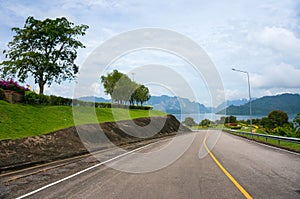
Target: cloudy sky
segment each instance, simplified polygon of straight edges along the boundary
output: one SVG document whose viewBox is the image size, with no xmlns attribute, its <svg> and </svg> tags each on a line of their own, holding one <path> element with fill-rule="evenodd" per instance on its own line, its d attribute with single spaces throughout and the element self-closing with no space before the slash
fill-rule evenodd
<svg viewBox="0 0 300 199">
<path fill-rule="evenodd" d="M 250 75 L 252 97 L 258 97 L 283 93 L 300 93 L 300 4 L 298 0 L 240 0 L 220 1 L 214 0 L 208 1 L 196 0 L 174 1 L 149 0 L 109 0 L 53 0 L 49 1 L 37 0 L 8 1 L 0 0 L 1 35 L 0 44 L 1 52 L 5 49 L 7 44 L 13 37 L 12 27 L 22 27 L 26 18 L 31 15 L 38 19 L 53 18 L 64 16 L 76 24 L 86 24 L 90 27 L 86 35 L 81 39 L 87 48 L 78 51 L 77 64 L 82 66 L 98 46 L 121 33 L 142 28 L 160 28 L 174 31 L 183 35 L 197 43 L 208 55 L 215 66 L 222 80 L 227 99 L 234 99 L 247 98 L 247 78 L 245 74 L 232 71 L 233 67 L 248 71 Z M 143 82 L 144 74 L 139 74 L 138 68 L 144 65 L 158 64 L 168 66 L 183 78 L 197 94 L 196 100 L 209 106 L 209 93 L 206 82 L 198 76 L 189 68 L 188 64 L 179 57 L 165 52 L 158 52 L 154 50 L 140 50 L 119 58 L 114 61 L 107 71 L 116 68 L 126 73 L 137 81 Z M 65 82 L 61 85 L 53 84 L 50 88 L 46 88 L 46 93 L 69 97 L 73 96 L 74 83 Z M 169 94 L 175 93 L 167 86 L 153 83 L 147 83 L 151 88 L 152 95 Z M 99 82 L 95 82 L 89 89 L 97 95 L 106 97 Z M 167 75 L 157 70 L 157 77 L 163 78 Z M 1 54 L 0 61 L 5 58 Z M 32 84 L 32 80 L 28 79 L 28 83 Z"/>
</svg>

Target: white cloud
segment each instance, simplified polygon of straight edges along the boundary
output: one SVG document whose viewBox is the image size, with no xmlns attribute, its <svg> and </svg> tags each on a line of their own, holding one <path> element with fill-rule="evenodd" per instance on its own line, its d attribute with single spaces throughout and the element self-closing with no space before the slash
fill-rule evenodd
<svg viewBox="0 0 300 199">
<path fill-rule="evenodd" d="M 270 48 L 280 53 L 284 56 L 295 58 L 299 60 L 300 60 L 300 38 L 297 38 L 293 32 L 287 29 L 278 27 L 266 27 L 261 31 L 259 32 L 254 34 L 254 37 L 257 41 L 265 46 Z"/>
<path fill-rule="evenodd" d="M 300 69 L 298 69 L 288 64 L 283 63 L 281 64 L 264 68 L 260 73 L 261 74 L 252 74 L 251 79 L 251 84 L 252 84 L 254 88 L 265 89 L 279 88 L 284 89 L 291 89 L 293 88 L 298 89 L 300 86 Z"/>
<path fill-rule="evenodd" d="M 65 16 L 76 24 L 86 24 L 90 26 L 85 36 L 80 38 L 87 48 L 79 50 L 76 62 L 81 66 L 91 52 L 104 41 L 119 33 L 137 28 L 150 27 L 156 27 L 170 29 L 186 35 L 197 42 L 209 55 L 218 68 L 226 90 L 227 99 L 247 98 L 247 83 L 245 75 L 230 71 L 233 66 L 250 72 L 251 76 L 252 91 L 256 98 L 266 94 L 285 92 L 299 92 L 299 78 L 300 44 L 299 34 L 300 30 L 297 6 L 298 0 L 287 0 L 283 1 L 273 0 L 260 1 L 256 0 L 241 1 L 237 0 L 225 1 L 201 1 L 191 0 L 185 1 L 175 0 L 171 3 L 157 0 L 150 1 L 144 0 L 128 0 L 124 1 L 108 0 L 87 0 L 13 1 L 0 1 L 0 16 L 3 20 L 0 25 L 2 38 L 0 43 L 1 52 L 11 38 L 11 27 L 21 27 L 28 16 L 32 15 L 37 18 L 42 19 L 46 17 L 52 18 Z M 169 59 L 165 56 L 147 57 L 140 59 L 128 56 L 122 60 L 126 65 L 124 71 L 131 70 L 144 63 L 170 63 L 174 66 L 182 64 Z M 51 93 L 64 96 L 71 95 L 73 84 L 65 82 L 60 86 L 51 86 Z M 197 92 L 202 93 L 207 91 L 199 87 L 199 82 L 194 80 L 189 70 L 175 69 L 181 74 L 187 77 L 194 86 L 198 88 Z M 122 67 L 122 63 L 118 62 L 119 66 Z"/>
</svg>

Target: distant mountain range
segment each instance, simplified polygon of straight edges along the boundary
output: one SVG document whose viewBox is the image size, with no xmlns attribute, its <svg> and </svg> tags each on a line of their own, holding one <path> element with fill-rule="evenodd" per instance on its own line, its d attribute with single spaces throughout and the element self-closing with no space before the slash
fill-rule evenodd
<svg viewBox="0 0 300 199">
<path fill-rule="evenodd" d="M 249 115 L 249 101 L 246 99 L 234 100 L 230 100 L 221 104 L 217 108 L 207 107 L 202 104 L 197 102 L 193 102 L 186 98 L 178 97 L 173 97 L 165 95 L 160 96 L 152 96 L 146 104 L 153 106 L 155 110 L 161 110 L 171 114 L 186 113 L 214 113 L 221 114 L 234 115 Z M 266 115 L 273 110 L 281 110 L 290 114 L 295 114 L 300 112 L 300 94 L 281 94 L 283 95 L 271 96 L 267 96 L 260 98 L 252 99 L 252 115 Z M 78 99 L 85 101 L 106 102 L 111 102 L 111 100 L 100 97 L 86 96 Z"/>
<path fill-rule="evenodd" d="M 161 110 L 171 114 L 182 113 L 196 113 L 200 111 L 200 113 L 207 113 L 211 112 L 211 109 L 204 106 L 204 105 L 197 102 L 191 102 L 189 99 L 180 97 L 172 97 L 165 95 L 161 95 L 163 96 L 152 96 L 148 102 L 147 103 L 147 104 L 152 106 L 157 110 Z"/>
<path fill-rule="evenodd" d="M 245 104 L 250 100 L 246 99 L 239 99 L 237 100 L 229 100 L 225 102 L 224 102 L 217 107 L 215 108 L 213 108 L 213 112 L 216 113 L 220 112 L 221 111 L 229 106 L 233 106 L 232 105 L 236 106 L 240 106 Z"/>
<path fill-rule="evenodd" d="M 280 110 L 285 112 L 289 114 L 295 114 L 299 112 L 300 112 L 300 95 L 298 94 L 280 94 L 282 95 L 271 96 L 267 96 L 253 100 L 252 103 L 252 114 L 255 115 L 268 115 L 268 113 L 274 110 Z M 236 106 L 238 105 L 232 105 L 223 110 L 218 112 L 218 114 L 223 114 L 232 115 L 248 115 L 249 113 L 249 102 L 245 103 L 247 104 Z"/>
<path fill-rule="evenodd" d="M 79 100 L 89 102 L 111 102 L 111 101 L 110 99 L 106 99 L 101 97 L 87 96 L 85 97 L 81 97 L 77 99 Z"/>
<path fill-rule="evenodd" d="M 186 98 L 178 97 L 173 96 L 173 97 L 165 95 L 161 95 L 163 96 L 152 96 L 149 101 L 146 102 L 147 105 L 149 105 L 153 106 L 155 110 L 159 110 L 164 111 L 171 114 L 182 113 L 196 113 L 200 111 L 200 113 L 208 113 L 221 111 L 229 105 L 240 105 L 245 104 L 249 101 L 245 99 L 228 101 L 223 103 L 216 108 L 208 107 L 202 104 L 197 102 L 193 102 Z M 111 102 L 111 100 L 100 97 L 88 96 L 84 97 L 80 97 L 79 100 L 93 102 Z"/>
</svg>

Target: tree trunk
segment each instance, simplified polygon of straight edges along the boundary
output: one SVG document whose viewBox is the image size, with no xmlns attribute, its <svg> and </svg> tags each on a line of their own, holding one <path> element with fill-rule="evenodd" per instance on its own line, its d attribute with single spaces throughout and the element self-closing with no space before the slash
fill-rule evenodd
<svg viewBox="0 0 300 199">
<path fill-rule="evenodd" d="M 43 83 L 39 83 L 39 94 L 43 94 L 44 90 L 44 84 Z"/>
</svg>

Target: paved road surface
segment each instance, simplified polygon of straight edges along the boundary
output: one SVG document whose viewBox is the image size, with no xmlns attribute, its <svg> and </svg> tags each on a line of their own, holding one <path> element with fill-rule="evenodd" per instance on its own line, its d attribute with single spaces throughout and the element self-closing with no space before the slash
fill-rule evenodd
<svg viewBox="0 0 300 199">
<path fill-rule="evenodd" d="M 135 174 L 118 171 L 103 165 L 46 189 L 30 196 L 30 198 L 245 198 L 241 192 L 224 173 L 217 165 L 213 159 L 208 155 L 201 159 L 199 157 L 199 150 L 205 138 L 205 131 L 196 133 L 196 137 L 190 148 L 176 161 L 168 167 L 153 172 L 141 174 Z M 272 148 L 225 133 L 221 133 L 221 136 L 218 141 L 212 152 L 216 158 L 221 164 L 244 189 L 254 198 L 300 198 L 300 156 L 284 151 Z M 135 157 L 131 155 L 113 161 L 113 164 L 130 164 L 134 166 Z M 167 143 L 162 142 L 145 148 L 140 151 L 147 152 L 156 150 Z M 207 134 L 211 135 L 218 132 L 212 130 Z M 193 134 L 189 134 L 182 136 L 189 136 L 193 136 Z"/>
</svg>

